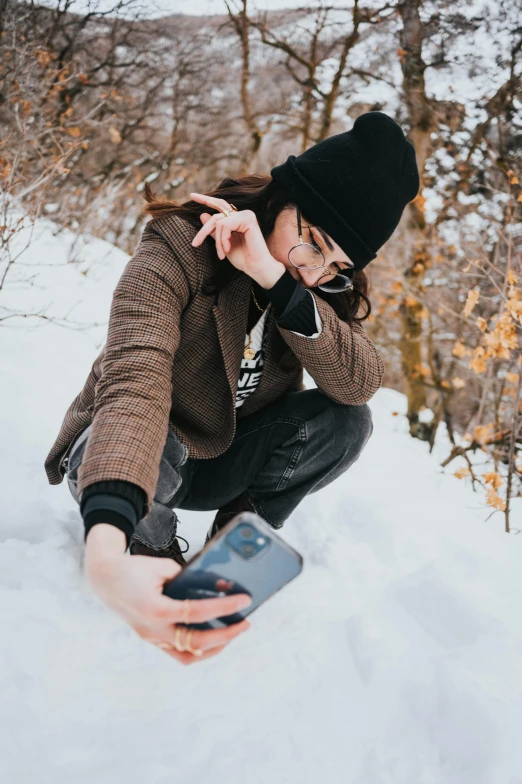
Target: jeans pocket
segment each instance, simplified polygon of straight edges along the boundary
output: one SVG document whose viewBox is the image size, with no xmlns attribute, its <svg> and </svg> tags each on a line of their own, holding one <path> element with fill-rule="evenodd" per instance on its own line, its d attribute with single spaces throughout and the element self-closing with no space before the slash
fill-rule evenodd
<svg viewBox="0 0 522 784">
<path fill-rule="evenodd" d="M 300 428 L 297 428 L 296 432 L 286 441 L 282 444 L 282 447 L 286 447 L 291 445 L 301 440 Z"/>
</svg>

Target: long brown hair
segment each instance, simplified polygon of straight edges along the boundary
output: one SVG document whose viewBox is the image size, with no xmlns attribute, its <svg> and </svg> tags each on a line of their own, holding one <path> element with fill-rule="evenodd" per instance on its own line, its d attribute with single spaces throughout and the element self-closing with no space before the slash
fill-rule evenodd
<svg viewBox="0 0 522 784">
<path fill-rule="evenodd" d="M 249 209 L 255 213 L 262 233 L 266 239 L 273 230 L 277 216 L 284 208 L 296 205 L 289 196 L 270 175 L 255 173 L 236 177 L 225 177 L 215 190 L 207 191 L 205 195 L 226 199 L 240 210 Z M 353 289 L 346 292 L 331 294 L 314 287 L 314 293 L 331 305 L 339 318 L 344 321 L 362 321 L 368 318 L 371 312 L 371 304 L 369 298 L 369 279 L 363 270 L 353 273 Z M 193 200 L 180 203 L 156 197 L 147 182 L 142 193 L 147 203 L 142 212 L 151 216 L 152 221 L 169 214 L 175 214 L 184 218 L 198 230 L 203 226 L 199 217 L 202 212 L 214 213 L 216 210 Z M 211 278 L 202 286 L 202 293 L 206 295 L 216 294 L 225 285 L 241 273 L 226 258 L 221 261 L 217 255 Z M 357 315 L 362 304 L 364 309 L 361 316 Z"/>
</svg>

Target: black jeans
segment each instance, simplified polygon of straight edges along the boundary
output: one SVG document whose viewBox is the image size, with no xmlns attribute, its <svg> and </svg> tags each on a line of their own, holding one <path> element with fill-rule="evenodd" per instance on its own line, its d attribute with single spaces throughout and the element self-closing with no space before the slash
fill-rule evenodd
<svg viewBox="0 0 522 784">
<path fill-rule="evenodd" d="M 280 528 L 305 496 L 322 489 L 337 478 L 357 460 L 373 431 L 371 412 L 367 404 L 356 406 L 338 404 L 316 388 L 285 394 L 266 407 L 237 421 L 237 426 L 233 441 L 225 452 L 211 459 L 189 459 L 187 450 L 170 428 L 161 460 L 159 478 L 151 511 L 137 525 L 133 538 L 155 548 L 167 547 L 176 535 L 177 519 L 173 509 L 208 511 L 220 508 L 244 492 L 256 512 L 274 528 Z M 90 426 L 78 438 L 69 455 L 68 481 L 71 492 L 78 503 L 77 473 L 90 432 Z"/>
</svg>

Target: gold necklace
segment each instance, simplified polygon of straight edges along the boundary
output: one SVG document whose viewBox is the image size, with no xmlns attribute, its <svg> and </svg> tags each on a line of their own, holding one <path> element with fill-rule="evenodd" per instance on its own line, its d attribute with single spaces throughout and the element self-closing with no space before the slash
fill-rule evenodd
<svg viewBox="0 0 522 784">
<path fill-rule="evenodd" d="M 263 312 L 270 306 L 267 306 L 267 308 L 263 309 L 260 307 L 255 296 L 253 287 L 252 286 L 251 292 L 255 303 L 259 310 Z"/>
<path fill-rule="evenodd" d="M 245 359 L 250 360 L 254 359 L 255 355 L 255 351 L 252 349 L 250 347 L 252 340 L 252 332 L 256 325 L 255 324 L 248 336 L 248 341 L 244 349 L 243 356 Z M 270 307 L 271 303 L 264 309 L 262 309 L 257 301 L 252 286 L 251 292 L 255 303 L 258 309 L 263 313 Z"/>
</svg>

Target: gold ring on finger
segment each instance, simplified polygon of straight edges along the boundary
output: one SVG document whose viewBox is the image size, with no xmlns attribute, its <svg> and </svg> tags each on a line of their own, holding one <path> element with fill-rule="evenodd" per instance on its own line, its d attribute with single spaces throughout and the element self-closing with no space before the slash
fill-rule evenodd
<svg viewBox="0 0 522 784">
<path fill-rule="evenodd" d="M 194 630 L 190 629 L 187 634 L 187 636 L 185 642 L 185 650 L 191 653 L 196 656 L 200 656 L 203 654 L 203 650 L 198 648 L 196 649 L 192 648 L 190 642 L 191 636 L 193 631 Z"/>
<path fill-rule="evenodd" d="M 186 650 L 185 646 L 181 644 L 181 632 L 183 627 L 182 627 L 177 626 L 175 632 L 175 641 L 174 646 L 178 652 L 183 652 Z"/>
<path fill-rule="evenodd" d="M 220 214 L 224 215 L 225 217 L 229 217 L 231 209 L 233 211 L 238 211 L 238 209 L 235 205 L 231 204 L 230 204 L 225 208 L 223 208 Z"/>
</svg>

